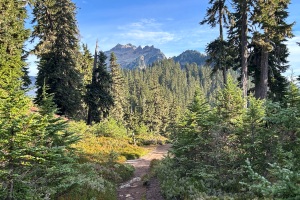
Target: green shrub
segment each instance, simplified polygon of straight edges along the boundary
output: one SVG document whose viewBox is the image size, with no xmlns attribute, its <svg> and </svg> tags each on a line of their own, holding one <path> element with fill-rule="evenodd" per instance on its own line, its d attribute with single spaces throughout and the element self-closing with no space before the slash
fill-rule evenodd
<svg viewBox="0 0 300 200">
<path fill-rule="evenodd" d="M 151 132 L 149 133 L 143 133 L 137 136 L 136 137 L 136 138 L 138 145 L 155 145 L 159 144 L 161 145 L 166 143 L 168 139 L 158 134 L 156 134 Z"/>
<path fill-rule="evenodd" d="M 290 164 L 282 167 L 277 164 L 269 164 L 270 166 L 268 169 L 270 174 L 269 174 L 268 178 L 264 177 L 265 176 L 260 175 L 253 170 L 249 160 L 247 160 L 246 168 L 248 172 L 249 176 L 249 183 L 242 182 L 241 184 L 246 185 L 250 191 L 254 193 L 256 196 L 269 199 L 300 199 L 300 172 L 296 170 L 291 169 L 291 166 L 294 166 L 290 160 Z"/>
<path fill-rule="evenodd" d="M 116 199 L 115 196 L 116 193 L 115 188 L 115 184 L 108 179 L 104 178 L 103 174 L 107 173 L 108 168 L 103 167 L 99 167 L 99 165 L 91 163 L 87 163 L 83 164 L 73 165 L 73 172 L 74 174 L 64 181 L 65 183 L 65 190 L 60 189 L 62 192 L 54 197 L 54 199 L 66 200 L 67 199 L 81 199 L 85 200 L 94 199 L 99 199 L 103 200 Z M 118 176 L 114 171 L 110 171 L 110 176 Z"/>
<path fill-rule="evenodd" d="M 123 182 L 131 178 L 133 174 L 135 169 L 134 168 L 132 165 L 127 164 L 123 164 L 115 163 L 114 165 L 114 169 L 116 173 L 120 175 L 121 181 L 119 182 Z"/>
<path fill-rule="evenodd" d="M 98 135 L 96 136 L 101 136 L 117 138 L 128 138 L 128 135 L 127 130 L 124 125 L 123 125 L 119 123 L 114 119 L 113 118 L 109 118 L 104 121 L 93 125 L 92 130 L 93 134 Z"/>
<path fill-rule="evenodd" d="M 93 132 L 92 127 L 87 125 L 85 121 L 71 121 L 71 119 L 68 123 L 68 131 L 75 133 L 82 136 L 83 135 L 87 134 L 85 133 L 89 133 Z"/>
<path fill-rule="evenodd" d="M 201 186 L 198 182 L 187 176 L 181 176 L 182 172 L 179 166 L 175 169 L 173 161 L 170 157 L 166 157 L 155 169 L 155 172 L 160 182 L 160 187 L 161 185 L 162 192 L 166 199 L 191 199 L 202 196 L 201 192 Z"/>
</svg>

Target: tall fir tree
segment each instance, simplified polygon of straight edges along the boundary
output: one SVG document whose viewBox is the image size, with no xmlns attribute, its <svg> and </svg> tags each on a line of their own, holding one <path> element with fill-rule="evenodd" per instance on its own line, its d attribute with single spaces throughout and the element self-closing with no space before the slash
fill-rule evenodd
<svg viewBox="0 0 300 200">
<path fill-rule="evenodd" d="M 23 77 L 23 80 L 27 82 L 27 86 L 30 81 L 28 77 L 28 70 L 24 61 L 24 59 L 20 59 L 21 57 L 25 58 L 27 54 L 24 54 L 23 48 L 25 40 L 29 37 L 29 29 L 24 28 L 25 20 L 27 16 L 26 8 L 25 8 L 27 1 L 17 0 L 5 0 L 0 2 L 0 65 L 0 87 L 3 87 L 6 79 L 3 77 L 11 77 L 12 79 L 19 78 Z"/>
<path fill-rule="evenodd" d="M 279 101 L 283 100 L 286 93 L 286 89 L 288 84 L 288 82 L 286 78 L 283 74 L 289 67 L 287 59 L 288 55 L 289 55 L 287 47 L 284 41 L 275 41 L 275 47 L 273 51 L 269 53 L 269 58 L 268 62 L 269 66 L 268 75 L 268 98 L 269 98 L 275 101 Z M 249 62 L 249 76 L 253 77 L 252 81 L 254 84 L 254 88 L 250 88 L 253 92 L 259 90 L 260 72 L 260 68 L 258 66 L 260 62 L 261 54 L 261 49 L 258 45 L 253 44 L 249 45 L 253 48 Z"/>
<path fill-rule="evenodd" d="M 111 108 L 113 104 L 113 100 L 111 92 L 112 81 L 112 77 L 108 72 L 106 66 L 106 61 L 107 57 L 105 55 L 101 50 L 98 54 L 96 46 L 94 61 L 94 66 L 92 75 L 92 79 L 91 83 L 87 85 L 87 92 L 85 98 L 86 103 L 88 107 L 88 111 L 87 122 L 89 125 L 93 122 L 100 122 L 100 120 L 107 117 Z"/>
<path fill-rule="evenodd" d="M 223 28 L 227 23 L 227 19 L 229 15 L 229 11 L 226 5 L 226 0 L 211 0 L 208 2 L 212 5 L 211 7 L 207 9 L 207 13 L 205 19 L 199 23 L 202 24 L 202 25 L 206 23 L 214 27 L 218 24 L 219 26 L 219 38 L 208 45 L 206 50 L 209 55 L 214 58 L 214 60 L 208 59 L 209 64 L 210 63 L 215 63 L 214 69 L 215 68 L 214 72 L 218 70 L 222 70 L 223 74 L 223 82 L 226 86 L 227 82 L 227 70 L 225 54 L 226 50 L 225 49 L 227 45 L 228 44 L 224 41 Z"/>
<path fill-rule="evenodd" d="M 54 96 L 54 101 L 58 107 L 59 111 L 59 114 L 66 115 L 70 117 L 76 117 L 76 115 L 81 106 L 81 99 L 80 90 L 82 86 L 82 78 L 77 68 L 76 57 L 79 51 L 78 42 L 78 30 L 75 17 L 76 7 L 74 3 L 69 0 L 60 0 L 56 1 L 52 0 L 48 1 L 39 0 L 34 3 L 33 15 L 34 15 L 33 23 L 35 23 L 33 34 L 33 38 L 38 38 L 39 42 L 35 47 L 34 51 L 39 59 L 38 66 L 38 74 L 36 82 L 37 90 L 36 102 L 40 104 L 42 97 L 42 89 L 44 82 L 48 87 L 46 93 L 52 93 Z"/>
<path fill-rule="evenodd" d="M 78 112 L 78 119 L 86 120 L 87 118 L 88 111 L 88 107 L 86 103 L 85 98 L 87 91 L 87 85 L 90 84 L 91 84 L 92 80 L 93 64 L 93 60 L 94 60 L 92 55 L 88 48 L 87 44 L 82 44 L 80 51 L 78 53 L 76 70 L 77 68 L 82 78 L 82 87 L 80 90 L 81 96 L 83 97 L 81 101 L 81 108 Z"/>
<path fill-rule="evenodd" d="M 94 60 L 92 55 L 88 48 L 87 44 L 82 44 L 82 47 L 79 58 L 79 70 L 82 75 L 83 79 L 83 83 L 84 87 L 91 83 L 92 82 L 93 66 L 93 62 Z"/>
<path fill-rule="evenodd" d="M 233 6 L 234 10 L 232 13 L 231 25 L 228 32 L 229 34 L 229 41 L 231 45 L 231 48 L 236 49 L 237 52 L 239 52 L 239 55 L 234 57 L 236 58 L 235 63 L 239 63 L 235 67 L 241 70 L 241 84 L 243 91 L 243 97 L 246 99 L 249 87 L 248 84 L 248 69 L 249 47 L 248 49 L 249 41 L 248 43 L 249 38 L 248 34 L 250 25 L 249 19 L 251 18 L 250 11 L 253 7 L 252 1 L 246 0 L 233 0 Z"/>
<path fill-rule="evenodd" d="M 112 79 L 112 86 L 111 90 L 113 98 L 114 104 L 114 105 L 110 113 L 110 115 L 118 121 L 123 121 L 124 113 L 124 109 L 126 105 L 127 101 L 125 94 L 124 80 L 119 64 L 117 63 L 117 59 L 114 53 L 112 51 L 110 59 L 110 67 Z"/>
<path fill-rule="evenodd" d="M 258 31 L 254 32 L 253 37 L 253 43 L 259 47 L 260 49 L 259 70 L 259 80 L 255 87 L 255 94 L 256 98 L 264 99 L 267 98 L 268 86 L 269 71 L 269 67 L 270 53 L 272 52 L 277 48 L 276 43 L 278 41 L 282 42 L 287 38 L 293 37 L 292 30 L 293 23 L 287 23 L 286 20 L 288 16 L 287 8 L 290 3 L 290 0 L 267 1 L 261 0 L 256 1 L 256 6 L 254 10 L 254 24 L 261 28 L 262 32 Z"/>
</svg>

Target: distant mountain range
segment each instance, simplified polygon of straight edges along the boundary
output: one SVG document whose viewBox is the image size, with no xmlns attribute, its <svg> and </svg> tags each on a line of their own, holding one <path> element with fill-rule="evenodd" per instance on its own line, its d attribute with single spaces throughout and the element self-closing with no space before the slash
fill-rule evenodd
<svg viewBox="0 0 300 200">
<path fill-rule="evenodd" d="M 163 52 L 159 49 L 153 46 L 146 46 L 143 48 L 140 46 L 137 47 L 131 44 L 122 45 L 118 44 L 109 51 L 104 52 L 109 60 L 111 52 L 114 52 L 117 58 L 117 62 L 120 64 L 121 68 L 127 69 L 131 69 L 138 68 L 143 69 L 155 62 L 165 59 L 166 57 Z M 205 60 L 207 59 L 207 56 L 195 50 L 187 50 L 179 55 L 172 58 L 175 62 L 179 62 L 182 67 L 187 64 L 194 63 L 200 66 L 205 64 Z"/>
<path fill-rule="evenodd" d="M 104 52 L 109 59 L 111 52 L 114 52 L 117 58 L 117 62 L 121 65 L 122 68 L 131 69 L 138 67 L 142 69 L 145 68 L 154 62 L 157 61 L 165 59 L 166 57 L 161 51 L 160 49 L 154 48 L 154 46 L 146 46 L 143 48 L 140 46 L 137 47 L 131 44 L 121 45 L 122 44 L 118 44 L 110 50 L 105 52 Z"/>
</svg>

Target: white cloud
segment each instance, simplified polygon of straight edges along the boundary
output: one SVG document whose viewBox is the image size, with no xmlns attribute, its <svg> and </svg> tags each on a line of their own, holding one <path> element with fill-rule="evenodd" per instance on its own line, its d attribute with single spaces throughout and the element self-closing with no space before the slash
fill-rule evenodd
<svg viewBox="0 0 300 200">
<path fill-rule="evenodd" d="M 170 18 L 166 18 L 167 21 L 174 21 L 174 19 L 169 17 Z"/>
<path fill-rule="evenodd" d="M 155 19 L 152 18 L 148 19 L 143 18 L 136 22 L 134 22 L 120 26 L 117 28 L 120 30 L 129 30 L 133 29 L 142 30 L 157 30 L 157 31 L 161 30 L 161 28 L 163 24 L 162 23 L 158 23 Z"/>
<path fill-rule="evenodd" d="M 174 40 L 174 34 L 168 33 L 170 32 L 156 31 L 150 31 L 136 30 L 132 30 L 132 31 L 120 34 L 122 37 L 127 38 L 130 40 L 136 40 L 138 44 L 140 39 L 140 42 L 145 43 L 145 42 L 148 43 L 160 44 L 168 42 Z"/>
<path fill-rule="evenodd" d="M 116 35 L 120 37 L 121 37 L 122 40 L 126 39 L 129 41 L 133 41 L 133 43 L 138 44 L 150 44 L 157 45 L 166 43 L 175 40 L 175 35 L 172 33 L 162 30 L 162 28 L 163 24 L 158 22 L 154 19 L 150 18 L 151 19 L 140 19 L 139 21 L 130 23 L 123 26 L 119 26 L 118 28 L 120 32 Z"/>
</svg>

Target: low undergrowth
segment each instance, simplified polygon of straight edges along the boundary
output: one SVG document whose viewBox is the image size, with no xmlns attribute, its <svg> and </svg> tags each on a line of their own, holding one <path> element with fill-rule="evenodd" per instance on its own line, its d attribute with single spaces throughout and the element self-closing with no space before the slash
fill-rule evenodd
<svg viewBox="0 0 300 200">
<path fill-rule="evenodd" d="M 129 179 L 133 175 L 134 169 L 132 166 L 124 163 L 127 159 L 137 159 L 148 152 L 145 148 L 135 145 L 130 144 L 131 138 L 126 135 L 126 131 L 124 131 L 124 127 L 118 125 L 112 120 L 113 123 L 106 122 L 103 124 L 96 124 L 92 126 L 88 126 L 83 122 L 69 122 L 69 131 L 77 132 L 81 139 L 71 147 L 77 150 L 78 161 L 79 165 L 90 165 L 90 168 L 81 171 L 81 179 L 75 180 L 80 184 L 75 184 L 68 190 L 62 194 L 58 195 L 57 199 L 62 200 L 74 199 L 75 200 L 86 200 L 90 199 L 103 200 L 112 200 L 117 198 L 116 185 Z M 95 182 L 84 182 L 85 175 L 89 175 L 90 178 L 95 177 Z"/>
<path fill-rule="evenodd" d="M 98 163 L 113 162 L 118 162 L 122 163 L 128 159 L 135 159 L 147 153 L 145 149 L 141 147 L 132 145 L 128 143 L 128 140 L 124 139 L 119 139 L 107 137 L 98 137 L 92 134 L 85 134 L 84 138 L 81 141 L 74 145 L 74 147 L 81 151 L 81 159 L 84 161 L 94 162 Z"/>
</svg>

